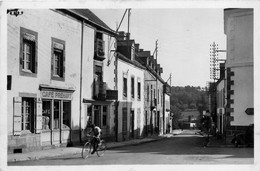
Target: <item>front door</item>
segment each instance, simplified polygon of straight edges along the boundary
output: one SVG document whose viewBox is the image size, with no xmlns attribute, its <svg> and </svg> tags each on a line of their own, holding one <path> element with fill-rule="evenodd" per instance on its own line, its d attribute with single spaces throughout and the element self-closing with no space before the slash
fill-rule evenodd
<svg viewBox="0 0 260 171">
<path fill-rule="evenodd" d="M 131 116 L 130 121 L 130 129 L 131 133 L 130 131 L 131 135 L 131 138 L 134 138 L 134 110 L 131 110 L 131 113 L 130 118 Z"/>
</svg>

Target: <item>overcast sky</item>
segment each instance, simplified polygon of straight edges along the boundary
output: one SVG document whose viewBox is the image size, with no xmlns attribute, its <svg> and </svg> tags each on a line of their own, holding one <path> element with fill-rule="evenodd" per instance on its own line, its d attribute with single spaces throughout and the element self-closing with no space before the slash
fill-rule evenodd
<svg viewBox="0 0 260 171">
<path fill-rule="evenodd" d="M 184 86 L 188 85 L 205 87 L 207 82 L 210 81 L 210 45 L 214 41 L 219 44 L 219 49 L 226 49 L 226 37 L 224 34 L 223 9 L 210 9 L 205 8 L 201 9 L 196 8 L 184 9 L 176 9 L 172 8 L 168 9 L 131 9 L 130 26 L 131 39 L 140 44 L 140 48 L 153 52 L 155 48 L 155 42 L 158 38 L 159 47 L 158 52 L 158 61 L 163 68 L 162 78 L 166 81 L 172 72 L 172 86 Z M 108 25 L 111 29 L 116 30 L 116 27 L 120 22 L 123 16 L 125 9 L 91 9 L 94 13 Z M 127 14 L 119 30 L 122 31 L 127 31 Z M 225 54 L 220 54 L 220 57 L 225 58 Z"/>
</svg>

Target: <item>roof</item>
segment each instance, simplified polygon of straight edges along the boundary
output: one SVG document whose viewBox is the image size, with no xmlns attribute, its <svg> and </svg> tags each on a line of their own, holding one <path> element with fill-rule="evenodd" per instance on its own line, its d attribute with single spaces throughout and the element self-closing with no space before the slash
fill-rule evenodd
<svg viewBox="0 0 260 171">
<path fill-rule="evenodd" d="M 136 55 L 139 57 L 150 57 L 151 56 L 150 51 L 139 51 L 135 53 L 137 54 Z"/>
<path fill-rule="evenodd" d="M 113 30 L 108 26 L 98 17 L 90 10 L 88 9 L 68 9 L 64 10 L 61 11 L 64 11 L 69 12 L 82 18 L 98 29 L 102 31 L 104 31 L 110 33 L 115 34 L 115 31 Z"/>
<path fill-rule="evenodd" d="M 131 60 L 129 59 L 119 52 L 117 52 L 118 58 L 124 61 L 134 65 L 135 66 L 141 69 L 144 69 L 145 71 L 145 67 L 139 63 L 139 62 L 135 60 Z"/>
</svg>

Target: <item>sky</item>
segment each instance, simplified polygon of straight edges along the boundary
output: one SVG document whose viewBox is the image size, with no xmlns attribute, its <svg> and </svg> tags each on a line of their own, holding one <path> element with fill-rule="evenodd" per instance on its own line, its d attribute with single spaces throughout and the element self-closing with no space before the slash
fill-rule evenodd
<svg viewBox="0 0 260 171">
<path fill-rule="evenodd" d="M 131 39 L 140 44 L 140 48 L 153 52 L 155 48 L 155 43 L 158 39 L 158 54 L 157 56 L 159 64 L 163 67 L 163 72 L 162 77 L 166 82 L 172 73 L 172 86 L 188 86 L 186 85 L 205 87 L 210 80 L 210 45 L 214 42 L 218 44 L 220 49 L 225 50 L 226 48 L 226 37 L 224 33 L 224 28 L 223 9 L 205 8 L 189 8 L 145 9 L 133 9 L 131 11 L 129 28 L 130 28 Z M 126 9 L 89 9 L 93 12 L 112 29 L 115 30 L 119 24 Z M 119 30 L 127 32 L 128 20 L 127 15 L 126 15 Z M 225 54 L 219 54 L 221 58 L 225 58 Z"/>
</svg>

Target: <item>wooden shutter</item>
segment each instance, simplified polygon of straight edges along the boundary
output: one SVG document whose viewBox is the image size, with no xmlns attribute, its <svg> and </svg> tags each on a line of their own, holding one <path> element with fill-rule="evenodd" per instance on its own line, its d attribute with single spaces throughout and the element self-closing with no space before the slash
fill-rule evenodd
<svg viewBox="0 0 260 171">
<path fill-rule="evenodd" d="M 22 107 L 21 109 L 22 102 L 22 98 L 20 97 L 14 97 L 13 101 L 14 109 L 13 107 L 14 111 L 13 126 L 13 134 L 16 135 L 21 135 L 21 128 L 22 126 L 21 123 L 22 125 L 21 120 L 21 115 L 22 111 L 21 113 Z"/>
<path fill-rule="evenodd" d="M 42 127 L 42 102 L 41 98 L 37 98 L 36 111 L 36 128 L 35 133 L 41 133 Z"/>
</svg>

